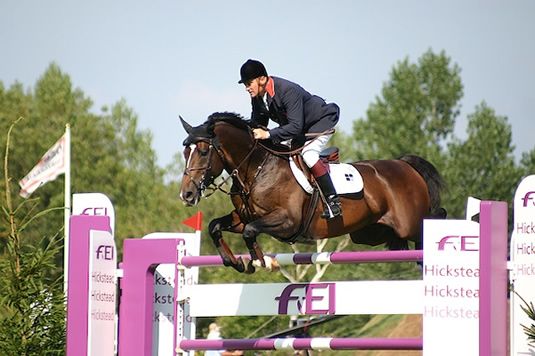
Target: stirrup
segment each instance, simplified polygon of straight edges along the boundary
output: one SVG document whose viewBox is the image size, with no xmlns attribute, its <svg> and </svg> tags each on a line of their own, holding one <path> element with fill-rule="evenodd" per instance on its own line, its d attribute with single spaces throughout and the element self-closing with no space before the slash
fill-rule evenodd
<svg viewBox="0 0 535 356">
<path fill-rule="evenodd" d="M 325 219 L 329 219 L 337 217 L 342 215 L 341 203 L 338 196 L 334 195 L 332 196 L 326 197 L 325 207 L 321 217 Z"/>
</svg>

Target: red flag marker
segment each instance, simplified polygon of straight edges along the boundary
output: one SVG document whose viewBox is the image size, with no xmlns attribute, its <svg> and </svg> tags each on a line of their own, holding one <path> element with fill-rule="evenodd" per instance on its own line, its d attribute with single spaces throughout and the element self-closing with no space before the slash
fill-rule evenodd
<svg viewBox="0 0 535 356">
<path fill-rule="evenodd" d="M 199 212 L 183 221 L 181 222 L 184 224 L 195 229 L 196 231 L 200 231 L 202 228 L 202 213 L 200 210 Z"/>
</svg>

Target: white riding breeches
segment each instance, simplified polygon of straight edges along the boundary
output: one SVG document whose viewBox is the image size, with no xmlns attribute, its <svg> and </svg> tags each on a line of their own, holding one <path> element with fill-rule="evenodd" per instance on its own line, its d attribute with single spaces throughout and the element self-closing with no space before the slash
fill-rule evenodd
<svg viewBox="0 0 535 356">
<path fill-rule="evenodd" d="M 306 142 L 302 150 L 301 154 L 306 165 L 310 168 L 319 160 L 319 156 L 321 151 L 325 148 L 328 142 L 332 136 L 332 134 L 322 135 L 317 137 L 311 141 Z"/>
</svg>

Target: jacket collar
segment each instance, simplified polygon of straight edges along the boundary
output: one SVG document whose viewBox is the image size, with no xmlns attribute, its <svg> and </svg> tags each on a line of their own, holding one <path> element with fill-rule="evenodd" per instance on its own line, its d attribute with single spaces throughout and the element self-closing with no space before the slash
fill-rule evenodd
<svg viewBox="0 0 535 356">
<path fill-rule="evenodd" d="M 267 92 L 269 97 L 272 98 L 273 98 L 275 94 L 274 81 L 272 77 L 268 77 L 268 81 L 266 85 L 266 92 Z"/>
</svg>

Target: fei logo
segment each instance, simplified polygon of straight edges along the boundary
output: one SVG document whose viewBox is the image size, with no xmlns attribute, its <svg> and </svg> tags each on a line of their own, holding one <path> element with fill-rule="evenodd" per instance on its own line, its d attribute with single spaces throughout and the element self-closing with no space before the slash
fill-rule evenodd
<svg viewBox="0 0 535 356">
<path fill-rule="evenodd" d="M 453 251 L 479 251 L 479 236 L 470 236 L 466 235 L 462 236 L 456 235 L 450 235 L 441 238 L 437 243 L 438 247 L 438 251 L 446 251 L 444 250 Z"/>
<path fill-rule="evenodd" d="M 96 252 L 96 259 L 112 260 L 114 256 L 114 246 L 110 245 L 101 245 L 97 247 Z"/>
<path fill-rule="evenodd" d="M 278 315 L 287 315 L 290 302 L 295 303 L 297 310 L 302 314 L 335 314 L 335 283 L 310 283 L 308 284 L 290 284 L 282 291 L 280 296 L 274 298 L 279 302 L 278 311 Z"/>
<path fill-rule="evenodd" d="M 87 207 L 89 208 L 85 208 L 82 212 L 81 215 L 85 215 L 102 216 L 108 216 L 106 207 Z"/>
<path fill-rule="evenodd" d="M 530 205 L 531 206 L 535 206 L 534 197 L 533 199 L 532 195 L 535 195 L 535 191 L 530 191 L 526 193 L 522 199 L 523 201 L 523 207 L 527 207 L 529 201 L 532 201 Z"/>
</svg>

